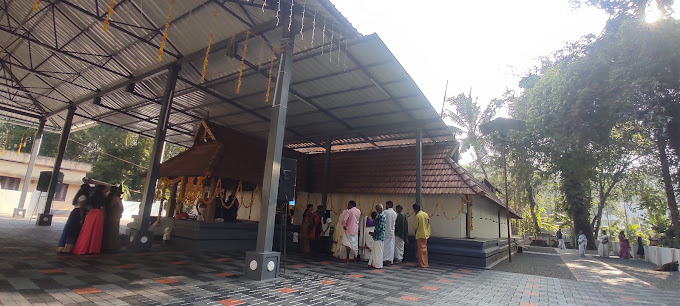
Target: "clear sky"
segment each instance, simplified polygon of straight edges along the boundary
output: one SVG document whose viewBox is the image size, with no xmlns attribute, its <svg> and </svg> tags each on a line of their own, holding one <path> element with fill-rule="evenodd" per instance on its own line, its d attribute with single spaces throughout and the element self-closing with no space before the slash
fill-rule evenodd
<svg viewBox="0 0 680 306">
<path fill-rule="evenodd" d="M 377 33 L 391 50 L 416 82 L 438 112 L 441 108 L 446 81 L 449 80 L 448 97 L 472 89 L 473 96 L 478 96 L 482 104 L 500 95 L 507 89 L 517 89 L 519 77 L 538 63 L 537 59 L 563 47 L 567 41 L 573 41 L 589 33 L 600 34 L 608 17 L 601 11 L 590 7 L 573 9 L 567 0 L 443 0 L 421 1 L 387 0 L 330 0 L 362 34 Z"/>
</svg>

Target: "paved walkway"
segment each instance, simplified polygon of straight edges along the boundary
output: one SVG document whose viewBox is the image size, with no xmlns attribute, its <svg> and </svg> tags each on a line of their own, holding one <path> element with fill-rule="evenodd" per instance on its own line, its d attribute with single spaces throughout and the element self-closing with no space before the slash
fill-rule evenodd
<svg viewBox="0 0 680 306">
<path fill-rule="evenodd" d="M 62 255 L 54 253 L 54 247 L 64 223 L 56 223 L 50 227 L 37 227 L 24 220 L 18 221 L 0 217 L 0 304 L 7 305 L 40 304 L 45 305 L 81 304 L 86 305 L 243 305 L 414 305 L 609 305 L 624 302 L 676 305 L 680 304 L 680 293 L 639 286 L 629 287 L 630 283 L 612 284 L 586 280 L 585 274 L 596 270 L 577 266 L 590 267 L 590 260 L 580 262 L 566 254 L 561 255 L 569 265 L 573 265 L 584 281 L 578 281 L 436 264 L 429 269 L 418 269 L 411 263 L 378 270 L 367 269 L 364 264 L 340 264 L 330 259 L 322 259 L 300 256 L 290 256 L 283 276 L 275 280 L 263 282 L 248 281 L 242 278 L 244 254 L 190 253 L 169 251 L 159 247 L 148 253 L 127 253 L 86 256 Z"/>
</svg>

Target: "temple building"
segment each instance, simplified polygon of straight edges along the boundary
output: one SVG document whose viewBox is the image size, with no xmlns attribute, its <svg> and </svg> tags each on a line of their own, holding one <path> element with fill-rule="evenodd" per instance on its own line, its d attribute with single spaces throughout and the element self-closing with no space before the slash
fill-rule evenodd
<svg viewBox="0 0 680 306">
<path fill-rule="evenodd" d="M 170 217 L 181 211 L 199 211 L 192 206 L 204 206 L 203 216 L 196 220 L 176 220 L 172 234 L 172 242 L 186 248 L 202 248 L 249 249 L 255 244 L 256 222 L 260 217 L 262 176 L 265 154 L 265 143 L 232 129 L 203 121 L 198 125 L 194 146 L 161 164 L 160 172 L 161 181 L 158 194 L 166 194 L 170 205 L 166 205 L 165 216 Z M 497 195 L 458 164 L 456 159 L 457 141 L 423 144 L 422 169 L 423 210 L 430 215 L 432 230 L 429 251 L 431 259 L 487 267 L 507 255 L 507 231 L 505 206 Z M 333 225 L 349 200 L 355 200 L 363 215 L 369 215 L 377 204 L 390 200 L 402 206 L 413 222 L 411 205 L 415 203 L 416 151 L 414 144 L 402 143 L 377 149 L 355 148 L 350 145 L 336 146 L 329 156 L 321 152 L 300 152 L 286 147 L 283 156 L 297 161 L 295 197 L 294 223 L 299 225 L 306 204 L 323 205 L 324 165 L 328 158 L 326 208 L 332 212 Z M 216 219 L 215 213 L 221 207 L 237 210 L 238 222 Z M 510 218 L 519 218 L 517 213 L 510 209 Z M 238 200 L 233 203 L 227 199 L 230 194 Z M 288 205 L 281 205 L 281 212 Z"/>
</svg>

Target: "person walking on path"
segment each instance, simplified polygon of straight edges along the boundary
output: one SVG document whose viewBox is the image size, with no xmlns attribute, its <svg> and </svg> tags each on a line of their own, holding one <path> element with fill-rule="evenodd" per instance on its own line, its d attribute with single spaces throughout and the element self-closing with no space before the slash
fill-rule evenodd
<svg viewBox="0 0 680 306">
<path fill-rule="evenodd" d="M 584 234 L 582 230 L 579 231 L 578 242 L 579 254 L 581 257 L 585 257 L 585 253 L 587 244 L 587 238 L 585 234 Z"/>
<path fill-rule="evenodd" d="M 342 225 L 344 230 L 344 234 L 342 238 L 342 249 L 343 253 L 340 258 L 345 262 L 356 259 L 358 247 L 358 228 L 361 215 L 361 211 L 356 207 L 357 205 L 353 199 L 348 202 L 348 210 L 342 220 Z"/>
<path fill-rule="evenodd" d="M 395 231 L 395 225 L 397 214 L 393 209 L 393 201 L 387 201 L 386 204 L 387 209 L 383 212 L 385 216 L 385 222 L 386 226 L 385 231 L 385 239 L 383 255 L 383 261 L 388 264 L 393 264 L 394 260 Z"/>
<path fill-rule="evenodd" d="M 63 230 L 62 235 L 58 243 L 57 252 L 64 253 L 70 253 L 79 236 L 86 213 L 86 208 L 88 201 L 90 190 L 89 184 L 82 184 L 79 190 L 73 199 L 72 203 L 74 207 L 69 216 Z"/>
<path fill-rule="evenodd" d="M 619 240 L 619 245 L 620 249 L 618 254 L 620 258 L 626 259 L 630 259 L 630 254 L 629 250 L 630 246 L 629 242 L 625 235 L 624 231 L 621 231 L 618 236 Z"/>
<path fill-rule="evenodd" d="M 644 259 L 644 255 L 645 255 L 644 251 L 644 247 L 642 239 L 639 235 L 637 238 L 637 251 L 636 253 L 640 259 Z"/>
<path fill-rule="evenodd" d="M 378 269 L 382 269 L 383 267 L 384 258 L 383 253 L 385 245 L 386 221 L 386 217 L 383 208 L 382 204 L 377 204 L 375 208 L 377 215 L 374 221 L 375 227 L 374 231 L 371 234 L 374 240 L 370 258 L 369 257 L 368 266 Z"/>
<path fill-rule="evenodd" d="M 88 254 L 97 254 L 101 252 L 105 214 L 103 207 L 105 206 L 107 186 L 101 185 L 96 185 L 94 193 L 89 202 L 91 209 L 86 216 L 81 230 L 75 245 L 73 249 L 73 253 L 79 255 Z"/>
<path fill-rule="evenodd" d="M 607 258 L 609 257 L 609 237 L 607 234 L 606 230 L 602 230 L 602 232 L 599 238 L 600 243 L 598 247 L 598 254 L 600 257 Z"/>
<path fill-rule="evenodd" d="M 562 249 L 566 249 L 565 242 L 564 244 L 563 234 L 561 230 L 562 229 L 558 229 L 557 233 L 556 231 L 556 236 L 558 240 L 558 248 Z"/>
<path fill-rule="evenodd" d="M 117 252 L 120 248 L 120 222 L 124 209 L 121 197 L 122 191 L 120 187 L 112 186 L 107 197 L 105 208 L 104 233 L 103 235 L 102 250 Z"/>
<path fill-rule="evenodd" d="M 428 268 L 429 266 L 428 262 L 427 241 L 429 239 L 431 230 L 429 216 L 423 211 L 421 211 L 421 207 L 417 204 L 413 204 L 413 209 L 416 214 L 415 219 L 414 229 L 416 238 L 417 246 L 416 253 L 417 251 L 418 266 L 422 268 Z"/>
<path fill-rule="evenodd" d="M 397 218 L 395 224 L 395 263 L 401 263 L 403 259 L 405 243 L 408 239 L 408 217 L 402 212 L 404 208 L 400 205 L 396 205 Z"/>
</svg>

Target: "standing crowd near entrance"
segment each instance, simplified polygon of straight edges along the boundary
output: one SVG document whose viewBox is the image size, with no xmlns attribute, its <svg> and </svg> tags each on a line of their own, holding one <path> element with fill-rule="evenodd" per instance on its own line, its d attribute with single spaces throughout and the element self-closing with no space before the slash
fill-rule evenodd
<svg viewBox="0 0 680 306">
<path fill-rule="evenodd" d="M 334 230 L 331 248 L 332 255 L 344 263 L 354 262 L 358 259 L 367 261 L 370 268 L 381 269 L 385 265 L 399 264 L 403 261 L 405 246 L 408 240 L 408 218 L 401 205 L 394 206 L 393 201 L 387 201 L 385 205 L 377 204 L 373 213 L 369 216 L 363 218 L 355 200 L 350 200 L 346 209 L 342 211 L 336 223 Z M 300 240 L 302 252 L 308 254 L 314 250 L 319 253 L 325 253 L 330 243 L 330 227 L 331 223 L 330 212 L 322 206 L 318 206 L 314 212 L 314 205 L 309 204 L 304 212 L 300 230 Z M 427 239 L 429 239 L 431 230 L 429 216 L 420 209 L 420 205 L 414 203 L 413 207 L 415 214 L 415 233 L 417 246 L 416 255 L 419 267 L 428 268 Z"/>
<path fill-rule="evenodd" d="M 104 185 L 98 185 L 93 188 L 88 184 L 83 184 L 72 201 L 74 208 L 71 212 L 64 227 L 61 237 L 57 246 L 57 252 L 64 253 L 71 253 L 79 255 L 88 254 L 96 254 L 104 251 L 117 252 L 120 248 L 120 235 L 119 231 L 123 208 L 121 196 L 122 192 L 120 187 L 114 186 L 108 187 Z"/>
<path fill-rule="evenodd" d="M 599 257 L 606 258 L 610 258 L 610 237 L 604 228 L 598 238 L 598 248 L 597 252 Z M 634 258 L 631 254 L 631 246 L 629 241 L 626 237 L 624 231 L 620 231 L 618 236 L 619 250 L 617 254 L 619 258 L 626 259 Z M 577 238 L 577 243 L 580 257 L 584 257 L 588 241 L 586 236 L 581 229 Z M 637 239 L 637 248 L 636 252 L 637 258 L 644 258 L 645 253 L 642 238 L 638 236 Z M 566 249 L 561 229 L 557 229 L 556 236 L 558 240 L 558 248 L 562 249 Z"/>
</svg>

